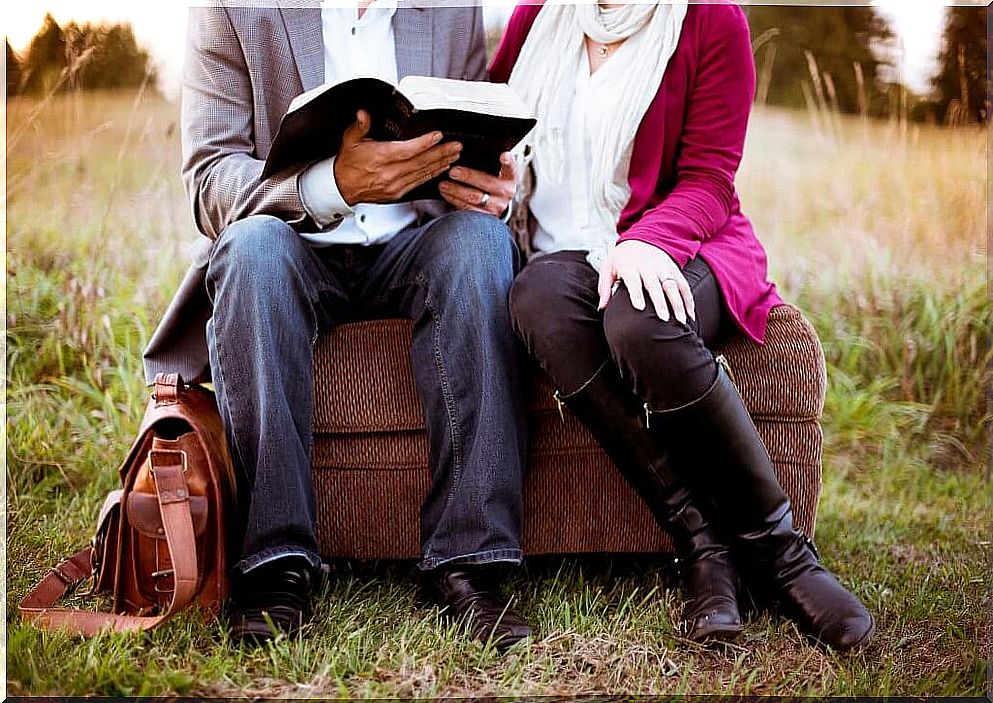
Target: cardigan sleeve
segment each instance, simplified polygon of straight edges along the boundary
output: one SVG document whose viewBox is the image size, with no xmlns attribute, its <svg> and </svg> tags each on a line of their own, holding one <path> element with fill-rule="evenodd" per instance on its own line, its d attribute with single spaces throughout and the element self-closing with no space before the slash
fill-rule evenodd
<svg viewBox="0 0 993 703">
<path fill-rule="evenodd" d="M 508 81 L 529 32 L 541 8 L 541 4 L 520 4 L 514 10 L 498 47 L 494 54 L 489 70 L 489 75 L 492 82 L 504 83 Z"/>
<path fill-rule="evenodd" d="M 710 24 L 700 35 L 701 48 L 688 99 L 683 128 L 676 151 L 675 184 L 669 195 L 621 234 L 618 241 L 637 240 L 655 245 L 667 252 L 681 268 L 698 253 L 702 242 L 714 235 L 728 221 L 735 196 L 735 177 L 742 157 L 748 120 L 755 93 L 756 78 L 748 25 L 743 12 L 736 5 L 705 8 L 711 11 Z"/>
</svg>

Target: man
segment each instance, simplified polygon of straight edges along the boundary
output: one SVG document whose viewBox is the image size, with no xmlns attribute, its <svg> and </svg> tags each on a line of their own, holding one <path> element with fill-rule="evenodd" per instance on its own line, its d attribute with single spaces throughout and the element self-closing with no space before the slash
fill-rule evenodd
<svg viewBox="0 0 993 703">
<path fill-rule="evenodd" d="M 507 302 L 516 256 L 507 227 L 496 217 L 508 209 L 516 178 L 509 155 L 498 177 L 458 167 L 459 144 L 443 142 L 436 132 L 403 142 L 380 143 L 365 138 L 371 117 L 360 110 L 335 157 L 261 181 L 259 176 L 280 119 L 294 96 L 321 84 L 367 74 L 393 81 L 410 73 L 482 81 L 486 62 L 480 7 L 428 8 L 390 0 L 363 1 L 344 9 L 337 3 L 290 8 L 221 6 L 191 9 L 182 106 L 183 175 L 199 230 L 215 241 L 193 266 L 146 352 L 146 374 L 177 369 L 189 380 L 212 379 L 239 477 L 246 514 L 241 552 L 232 572 L 231 633 L 237 639 L 255 641 L 295 632 L 307 616 L 319 562 L 310 461 L 312 409 L 312 346 L 319 333 L 350 319 L 406 316 L 414 321 L 413 368 L 428 427 L 433 478 L 421 519 L 422 569 L 430 588 L 450 613 L 468 618 L 476 635 L 505 647 L 530 634 L 530 627 L 508 607 L 493 578 L 501 566 L 520 563 L 521 477 L 524 450 L 523 417 Z M 450 181 L 441 189 L 446 201 L 396 202 L 404 193 L 447 170 Z"/>
</svg>

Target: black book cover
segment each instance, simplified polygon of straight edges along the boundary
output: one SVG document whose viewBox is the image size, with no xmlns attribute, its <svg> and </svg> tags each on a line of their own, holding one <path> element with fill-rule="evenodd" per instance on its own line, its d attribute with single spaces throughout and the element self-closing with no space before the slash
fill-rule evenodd
<svg viewBox="0 0 993 703">
<path fill-rule="evenodd" d="M 466 107 L 466 103 L 454 99 L 449 107 L 440 106 L 436 100 L 431 108 L 419 109 L 402 93 L 404 83 L 398 88 L 378 78 L 357 78 L 319 88 L 297 98 L 282 119 L 262 172 L 262 180 L 287 168 L 299 167 L 331 157 L 338 152 L 345 129 L 354 122 L 357 110 L 364 109 L 370 113 L 373 122 L 368 137 L 379 141 L 408 140 L 436 130 L 443 132 L 442 142 L 459 141 L 464 146 L 457 164 L 497 175 L 500 169 L 499 155 L 513 148 L 535 125 L 536 119 L 519 115 L 496 114 L 499 110 L 484 104 Z M 438 183 L 447 176 L 443 174 L 406 194 L 400 201 L 440 198 Z M 441 86 L 446 84 L 445 79 L 436 79 Z M 448 81 L 452 85 L 464 82 Z"/>
</svg>

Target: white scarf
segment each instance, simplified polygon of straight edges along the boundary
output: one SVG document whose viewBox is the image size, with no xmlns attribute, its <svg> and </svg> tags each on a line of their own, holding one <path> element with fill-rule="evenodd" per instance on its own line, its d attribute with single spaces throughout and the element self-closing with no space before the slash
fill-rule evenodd
<svg viewBox="0 0 993 703">
<path fill-rule="evenodd" d="M 687 11 L 687 0 L 659 0 L 648 4 L 629 4 L 604 12 L 596 2 L 573 5 L 546 5 L 540 10 L 508 81 L 522 99 L 532 107 L 539 124 L 525 142 L 534 150 L 542 149 L 541 162 L 551 165 L 550 171 L 564 168 L 564 155 L 557 153 L 569 116 L 566 108 L 574 99 L 561 100 L 558 91 L 562 87 L 573 88 L 585 48 L 584 37 L 607 44 L 625 40 L 597 72 L 609 71 L 601 84 L 610 86 L 611 94 L 606 110 L 590 123 L 587 143 L 591 145 L 588 200 L 601 216 L 597 220 L 603 223 L 597 236 L 600 251 L 590 260 L 596 268 L 616 239 L 616 225 L 630 196 L 628 177 L 632 145 L 639 125 L 657 93 L 670 58 L 676 50 Z"/>
</svg>

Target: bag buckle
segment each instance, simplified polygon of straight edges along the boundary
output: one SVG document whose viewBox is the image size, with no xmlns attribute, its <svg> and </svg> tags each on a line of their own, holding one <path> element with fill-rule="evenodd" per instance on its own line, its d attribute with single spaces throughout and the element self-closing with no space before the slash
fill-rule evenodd
<svg viewBox="0 0 993 703">
<path fill-rule="evenodd" d="M 179 373 L 158 373 L 153 382 L 154 388 L 151 394 L 152 400 L 157 404 L 171 405 L 177 403 L 182 392 L 190 388 L 189 384 L 185 384 L 182 377 Z"/>
<path fill-rule="evenodd" d="M 156 593 L 165 594 L 174 593 L 175 587 L 170 588 L 166 586 L 160 586 L 161 580 L 174 575 L 174 569 L 169 569 L 159 570 L 151 573 L 154 585 L 153 587 Z"/>
<path fill-rule="evenodd" d="M 50 570 L 55 576 L 67 586 L 72 586 L 78 582 L 71 578 L 62 570 L 64 566 L 72 561 L 72 557 L 64 557 L 56 564 Z"/>
<path fill-rule="evenodd" d="M 179 455 L 182 468 L 182 472 L 185 476 L 188 472 L 187 454 L 185 450 L 152 449 L 148 455 L 148 469 L 153 476 L 155 472 L 155 467 L 157 463 L 163 466 L 168 465 L 160 461 L 158 463 L 155 459 L 157 455 Z"/>
<path fill-rule="evenodd" d="M 73 557 L 64 557 L 55 565 L 50 570 L 66 587 L 66 595 L 70 595 L 76 592 L 80 586 L 88 580 L 92 580 L 93 584 L 89 590 L 81 595 L 90 595 L 95 592 L 96 583 L 95 572 L 94 572 L 80 580 L 74 579 L 67 574 L 64 569 L 65 565 L 73 562 Z"/>
</svg>

